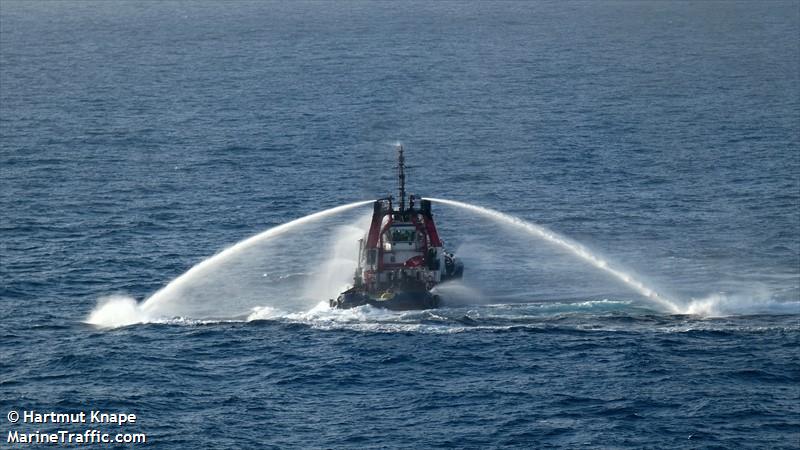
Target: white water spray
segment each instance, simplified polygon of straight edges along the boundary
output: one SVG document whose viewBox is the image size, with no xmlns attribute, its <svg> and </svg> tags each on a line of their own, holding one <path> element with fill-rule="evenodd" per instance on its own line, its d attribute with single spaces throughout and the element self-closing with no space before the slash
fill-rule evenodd
<svg viewBox="0 0 800 450">
<path fill-rule="evenodd" d="M 629 273 L 622 269 L 613 267 L 604 259 L 588 250 L 581 245 L 546 228 L 498 211 L 483 207 L 451 200 L 431 198 L 425 199 L 438 203 L 462 208 L 518 228 L 526 232 L 556 245 L 568 251 L 597 268 L 609 274 L 653 302 L 663 307 L 670 313 L 682 313 L 677 303 L 660 295 L 654 290 L 635 278 Z"/>
<path fill-rule="evenodd" d="M 371 200 L 348 204 L 306 216 L 270 229 L 240 242 L 201 262 L 171 282 L 141 303 L 132 297 L 119 295 L 102 298 L 87 318 L 85 322 L 101 327 L 112 328 L 139 323 L 185 321 L 192 323 L 205 320 L 253 320 L 277 318 L 330 322 L 340 320 L 373 321 L 376 313 L 351 310 L 345 311 L 329 310 L 326 300 L 320 303 L 319 299 L 339 291 L 339 285 L 349 280 L 355 263 L 353 242 L 363 233 L 365 224 L 340 228 L 327 264 L 305 287 L 306 299 L 297 296 L 294 290 L 287 294 L 288 310 L 281 309 L 273 302 L 281 296 L 270 298 L 263 290 L 267 285 L 261 285 L 254 289 L 240 289 L 240 281 L 250 282 L 250 277 L 255 268 L 250 254 L 265 255 L 257 244 L 263 243 L 271 245 L 276 242 L 269 240 L 293 229 L 369 203 Z M 620 281 L 670 313 L 701 315 L 706 317 L 742 313 L 797 313 L 800 309 L 800 302 L 774 302 L 768 291 L 743 295 L 717 294 L 704 299 L 693 299 L 683 305 L 661 295 L 619 266 L 613 266 L 600 256 L 577 243 L 546 228 L 494 210 L 456 201 L 430 198 L 431 201 L 468 210 L 514 227 L 564 249 Z M 460 306 L 480 303 L 481 294 L 457 283 L 445 283 L 436 288 L 446 299 L 445 306 Z M 242 311 L 243 302 L 237 305 L 230 302 L 244 296 L 248 301 L 268 301 L 269 305 Z M 192 309 L 198 294 L 212 299 L 212 310 L 198 311 Z M 231 264 L 238 264 L 243 268 L 244 278 L 229 278 L 240 273 L 224 269 Z M 302 313 L 297 309 L 306 300 L 318 305 Z M 269 263 L 274 255 L 268 251 Z M 175 317 L 185 315 L 189 318 Z"/>
<path fill-rule="evenodd" d="M 135 299 L 125 296 L 114 296 L 101 299 L 96 307 L 86 319 L 87 323 L 103 327 L 116 327 L 157 320 L 176 315 L 172 303 L 181 298 L 185 291 L 195 283 L 211 276 L 227 262 L 259 244 L 301 226 L 371 203 L 372 200 L 351 203 L 315 213 L 283 224 L 241 241 L 194 266 L 159 290 L 142 303 L 137 303 Z"/>
<path fill-rule="evenodd" d="M 309 280 L 303 291 L 302 297 L 317 302 L 335 297 L 341 292 L 349 288 L 353 281 L 353 276 L 358 263 L 359 250 L 357 244 L 360 238 L 364 236 L 368 230 L 371 214 L 363 217 L 353 224 L 335 228 L 331 244 L 331 250 L 328 256 L 320 266 L 320 270 Z M 327 300 L 324 305 L 328 305 Z"/>
<path fill-rule="evenodd" d="M 372 199 L 348 204 L 315 213 L 280 225 L 244 240 L 201 262 L 169 283 L 146 300 L 142 307 L 144 311 L 149 312 L 157 308 L 160 303 L 172 297 L 193 280 L 208 273 L 213 273 L 214 269 L 226 260 L 247 249 L 259 243 L 275 237 L 299 226 L 339 213 L 370 203 Z"/>
</svg>

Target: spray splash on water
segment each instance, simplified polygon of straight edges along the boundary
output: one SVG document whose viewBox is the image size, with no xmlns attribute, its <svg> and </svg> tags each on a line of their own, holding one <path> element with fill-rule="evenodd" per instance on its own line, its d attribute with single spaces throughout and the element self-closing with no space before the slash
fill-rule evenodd
<svg viewBox="0 0 800 450">
<path fill-rule="evenodd" d="M 116 328 L 134 324 L 150 322 L 151 318 L 143 311 L 140 304 L 133 297 L 121 295 L 114 295 L 99 299 L 97 306 L 90 313 L 85 322 L 89 324 L 104 328 Z"/>
<path fill-rule="evenodd" d="M 770 289 L 766 285 L 755 283 L 745 287 L 741 287 L 735 292 L 723 292 L 712 294 L 700 299 L 693 298 L 686 304 L 683 313 L 705 317 L 716 317 L 737 315 L 778 314 L 800 314 L 800 301 L 779 301 L 774 298 Z"/>
<path fill-rule="evenodd" d="M 629 273 L 623 269 L 614 267 L 598 255 L 588 250 L 578 243 L 540 226 L 492 209 L 457 201 L 433 198 L 426 198 L 427 200 L 468 210 L 508 225 L 516 227 L 530 234 L 545 240 L 566 250 L 597 268 L 607 273 L 642 295 L 654 303 L 664 308 L 671 313 L 680 313 L 681 309 L 676 302 L 661 295 L 654 290 L 635 278 Z"/>
</svg>

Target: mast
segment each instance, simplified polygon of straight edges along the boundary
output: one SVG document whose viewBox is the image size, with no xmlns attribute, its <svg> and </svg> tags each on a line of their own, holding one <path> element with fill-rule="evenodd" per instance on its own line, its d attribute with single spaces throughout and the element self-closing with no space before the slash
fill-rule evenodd
<svg viewBox="0 0 800 450">
<path fill-rule="evenodd" d="M 398 165 L 399 187 L 400 207 L 400 211 L 402 214 L 405 210 L 405 193 L 404 152 L 402 144 L 397 144 L 398 152 Z"/>
</svg>

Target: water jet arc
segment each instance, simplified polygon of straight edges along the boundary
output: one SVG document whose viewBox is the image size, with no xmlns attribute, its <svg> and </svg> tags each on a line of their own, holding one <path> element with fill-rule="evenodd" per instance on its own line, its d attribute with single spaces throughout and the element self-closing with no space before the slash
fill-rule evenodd
<svg viewBox="0 0 800 450">
<path fill-rule="evenodd" d="M 622 269 L 613 267 L 601 257 L 589 251 L 580 244 L 558 234 L 544 227 L 498 211 L 483 207 L 457 201 L 433 198 L 425 198 L 431 201 L 464 209 L 515 227 L 567 250 L 574 255 L 612 276 L 648 299 L 674 314 L 678 314 L 682 311 L 674 301 L 664 297 Z"/>
<path fill-rule="evenodd" d="M 372 203 L 373 199 L 347 204 L 311 214 L 269 229 L 261 233 L 239 242 L 215 255 L 204 260 L 173 280 L 148 298 L 141 307 L 145 312 L 153 312 L 159 304 L 170 298 L 184 286 L 191 282 L 193 278 L 213 269 L 228 258 L 251 246 L 272 238 L 290 230 L 295 227 L 361 206 Z"/>
</svg>

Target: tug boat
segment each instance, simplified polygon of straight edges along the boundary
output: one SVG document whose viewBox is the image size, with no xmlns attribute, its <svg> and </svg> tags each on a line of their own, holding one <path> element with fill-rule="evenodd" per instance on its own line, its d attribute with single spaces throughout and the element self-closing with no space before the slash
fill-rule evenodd
<svg viewBox="0 0 800 450">
<path fill-rule="evenodd" d="M 440 303 L 440 297 L 430 291 L 438 284 L 463 277 L 463 264 L 444 248 L 433 219 L 430 201 L 411 195 L 406 206 L 405 171 L 403 147 L 398 145 L 399 205 L 394 205 L 392 196 L 374 201 L 369 231 L 359 242 L 359 257 L 352 287 L 328 302 L 332 308 L 346 309 L 367 305 L 393 310 L 414 310 L 437 308 Z"/>
</svg>

